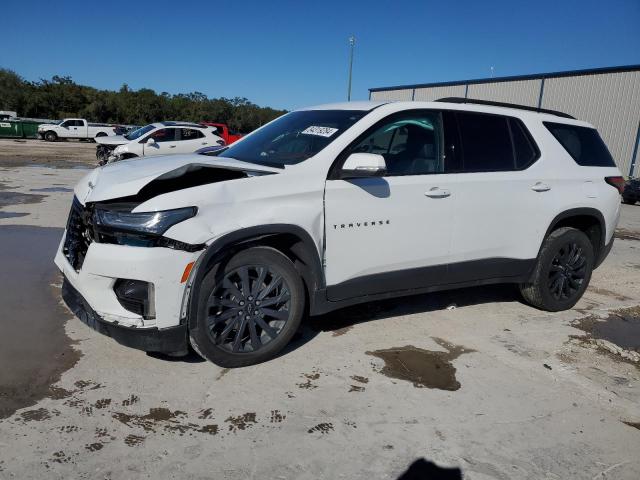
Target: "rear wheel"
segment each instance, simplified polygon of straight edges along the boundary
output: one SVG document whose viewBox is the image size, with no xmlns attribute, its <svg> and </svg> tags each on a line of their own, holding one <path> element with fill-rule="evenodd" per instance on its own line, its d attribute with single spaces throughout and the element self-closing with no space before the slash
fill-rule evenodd
<svg viewBox="0 0 640 480">
<path fill-rule="evenodd" d="M 594 250 L 589 238 L 582 232 L 572 227 L 563 227 L 554 231 L 546 238 L 537 261 L 531 282 L 519 286 L 525 300 L 532 305 L 543 310 L 552 311 L 566 310 L 574 306 L 581 297 L 589 284 L 594 263 Z"/>
<path fill-rule="evenodd" d="M 59 138 L 58 137 L 56 133 L 52 131 L 49 131 L 45 133 L 44 137 L 46 141 L 54 142 L 55 141 Z"/>
<path fill-rule="evenodd" d="M 305 298 L 302 281 L 291 261 L 283 254 L 274 249 L 266 247 L 254 247 L 236 254 L 225 264 L 217 264 L 203 279 L 199 294 L 196 327 L 190 330 L 191 344 L 201 356 L 222 367 L 238 367 L 256 364 L 273 358 L 287 345 L 299 327 L 304 312 Z"/>
</svg>

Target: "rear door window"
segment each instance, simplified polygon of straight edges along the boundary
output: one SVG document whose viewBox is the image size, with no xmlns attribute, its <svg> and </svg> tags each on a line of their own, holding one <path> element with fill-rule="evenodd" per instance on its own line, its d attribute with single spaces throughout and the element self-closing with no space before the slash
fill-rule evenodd
<svg viewBox="0 0 640 480">
<path fill-rule="evenodd" d="M 204 135 L 200 130 L 194 129 L 184 128 L 179 129 L 179 131 L 180 135 L 179 140 L 193 140 L 204 137 Z"/>
<path fill-rule="evenodd" d="M 571 156 L 577 164 L 581 166 L 604 167 L 615 167 L 615 163 L 608 149 L 596 129 L 572 125 L 550 122 L 543 122 L 545 126 Z"/>
<path fill-rule="evenodd" d="M 522 122 L 514 118 L 510 118 L 509 122 L 513 143 L 515 159 L 515 168 L 518 170 L 524 169 L 533 163 L 538 156 L 538 151 Z"/>
<path fill-rule="evenodd" d="M 175 136 L 176 129 L 172 128 L 165 128 L 156 131 L 150 135 L 157 143 L 164 142 L 175 141 L 176 135 Z"/>
<path fill-rule="evenodd" d="M 464 172 L 473 172 L 514 170 L 514 155 L 506 116 L 458 112 L 457 115 L 461 138 Z"/>
</svg>

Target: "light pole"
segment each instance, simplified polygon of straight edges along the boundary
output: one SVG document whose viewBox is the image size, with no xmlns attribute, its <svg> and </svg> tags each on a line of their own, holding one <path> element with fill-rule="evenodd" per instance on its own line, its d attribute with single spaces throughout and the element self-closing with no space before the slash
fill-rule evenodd
<svg viewBox="0 0 640 480">
<path fill-rule="evenodd" d="M 348 94 L 347 98 L 349 102 L 351 99 L 352 71 L 353 61 L 353 59 L 355 42 L 355 38 L 353 34 L 349 37 L 350 53 L 349 68 L 348 81 Z"/>
</svg>

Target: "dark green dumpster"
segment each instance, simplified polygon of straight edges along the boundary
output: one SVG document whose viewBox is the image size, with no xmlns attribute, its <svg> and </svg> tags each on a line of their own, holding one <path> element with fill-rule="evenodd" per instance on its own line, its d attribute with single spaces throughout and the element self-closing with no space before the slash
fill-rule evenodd
<svg viewBox="0 0 640 480">
<path fill-rule="evenodd" d="M 0 137 L 4 137 L 23 138 L 23 129 L 22 122 L 10 120 L 2 120 L 0 123 Z"/>
<path fill-rule="evenodd" d="M 38 126 L 43 123 L 43 121 L 20 119 L 0 120 L 0 137 L 21 138 L 37 138 Z"/>
<path fill-rule="evenodd" d="M 21 120 L 23 137 L 26 138 L 37 138 L 38 134 L 38 127 L 42 122 L 31 121 L 27 120 Z"/>
</svg>

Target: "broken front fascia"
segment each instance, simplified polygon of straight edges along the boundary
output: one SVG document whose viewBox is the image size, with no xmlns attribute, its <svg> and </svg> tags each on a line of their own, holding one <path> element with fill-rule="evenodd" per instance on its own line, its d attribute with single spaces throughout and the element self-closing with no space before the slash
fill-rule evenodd
<svg viewBox="0 0 640 480">
<path fill-rule="evenodd" d="M 195 206 L 191 206 L 159 211 L 133 212 L 139 205 L 157 196 L 180 190 L 267 173 L 263 172 L 248 172 L 241 170 L 233 170 L 199 164 L 188 164 L 159 176 L 147 184 L 136 195 L 93 203 L 88 203 L 86 207 L 93 233 L 92 239 L 99 243 L 111 243 L 123 245 L 150 247 L 165 247 L 193 252 L 204 249 L 205 244 L 192 244 L 171 239 L 162 235 L 173 226 L 196 215 L 199 209 Z"/>
</svg>

